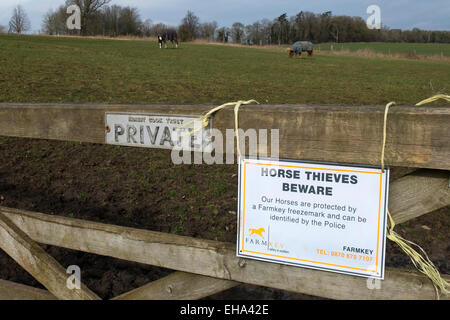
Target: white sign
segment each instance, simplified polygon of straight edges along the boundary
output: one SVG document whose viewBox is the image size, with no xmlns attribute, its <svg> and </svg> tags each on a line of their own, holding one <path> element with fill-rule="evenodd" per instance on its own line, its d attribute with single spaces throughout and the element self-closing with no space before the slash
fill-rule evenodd
<svg viewBox="0 0 450 320">
<path fill-rule="evenodd" d="M 239 199 L 238 204 L 239 218 L 239 227 L 237 243 L 237 255 L 244 257 L 360 276 L 383 279 L 384 275 L 385 237 L 389 170 L 382 172 L 380 168 L 329 164 L 248 159 L 242 159 L 239 166 Z"/>
<path fill-rule="evenodd" d="M 211 147 L 211 142 L 208 138 L 210 134 L 209 130 L 211 125 L 190 135 L 188 133 L 194 129 L 194 125 L 199 126 L 200 120 L 181 128 L 180 127 L 187 124 L 193 120 L 199 118 L 197 116 L 161 115 L 137 114 L 113 113 L 106 113 L 105 117 L 106 135 L 105 139 L 107 144 L 141 147 L 169 149 L 178 148 L 186 150 L 207 152 Z"/>
</svg>

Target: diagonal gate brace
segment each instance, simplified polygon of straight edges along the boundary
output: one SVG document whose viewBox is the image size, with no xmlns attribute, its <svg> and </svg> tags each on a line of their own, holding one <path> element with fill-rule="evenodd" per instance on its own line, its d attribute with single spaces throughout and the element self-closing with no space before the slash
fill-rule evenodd
<svg viewBox="0 0 450 320">
<path fill-rule="evenodd" d="M 75 300 L 100 300 L 98 296 L 82 284 L 80 289 L 69 289 L 66 284 L 67 282 L 67 274 L 65 269 L 52 257 L 9 219 L 2 213 L 0 213 L 0 247 L 20 265 L 45 287 L 56 297 L 60 299 Z"/>
</svg>

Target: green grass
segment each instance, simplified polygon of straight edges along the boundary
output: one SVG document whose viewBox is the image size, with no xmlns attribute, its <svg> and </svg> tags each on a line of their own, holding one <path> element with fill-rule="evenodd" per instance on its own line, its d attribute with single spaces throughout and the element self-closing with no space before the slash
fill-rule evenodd
<svg viewBox="0 0 450 320">
<path fill-rule="evenodd" d="M 316 55 L 311 59 L 288 59 L 287 53 L 279 49 L 261 49 L 213 45 L 182 43 L 179 49 L 160 50 L 154 41 L 125 41 L 97 39 L 63 38 L 55 37 L 0 35 L 0 102 L 76 102 L 139 103 L 222 103 L 243 99 L 255 99 L 262 103 L 274 104 L 280 103 L 345 104 L 383 104 L 394 99 L 399 104 L 412 104 L 439 91 L 448 93 L 450 76 L 450 63 L 446 61 L 371 58 L 350 56 Z M 394 44 L 400 47 L 405 46 L 409 48 L 410 44 Z M 440 51 L 441 45 L 436 45 L 436 51 Z"/>
<path fill-rule="evenodd" d="M 387 54 L 408 54 L 415 53 L 418 55 L 442 55 L 446 57 L 450 57 L 450 44 L 430 43 L 390 43 L 372 42 L 370 43 L 328 43 L 315 45 L 321 51 L 329 51 L 332 45 L 335 50 L 348 50 L 353 51 L 367 49 L 380 53 Z"/>
</svg>

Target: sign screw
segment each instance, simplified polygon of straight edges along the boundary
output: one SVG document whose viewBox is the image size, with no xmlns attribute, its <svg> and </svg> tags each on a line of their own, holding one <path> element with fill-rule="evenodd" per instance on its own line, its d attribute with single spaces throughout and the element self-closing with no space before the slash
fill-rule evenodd
<svg viewBox="0 0 450 320">
<path fill-rule="evenodd" d="M 420 289 L 424 286 L 423 285 L 422 281 L 421 281 L 417 279 L 414 283 L 414 286 L 419 289 Z"/>
<path fill-rule="evenodd" d="M 110 127 L 108 126 L 106 126 L 106 132 L 109 133 L 110 131 Z"/>
</svg>

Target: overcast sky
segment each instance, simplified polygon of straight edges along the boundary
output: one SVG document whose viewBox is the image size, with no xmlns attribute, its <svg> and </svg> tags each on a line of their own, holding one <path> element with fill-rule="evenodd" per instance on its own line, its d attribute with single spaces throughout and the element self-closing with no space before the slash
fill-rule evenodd
<svg viewBox="0 0 450 320">
<path fill-rule="evenodd" d="M 366 20 L 369 16 L 366 12 L 368 6 L 374 4 L 380 6 L 382 24 L 392 28 L 411 29 L 415 27 L 430 30 L 450 30 L 450 0 L 310 0 L 306 1 L 302 0 L 112 0 L 111 4 L 115 4 L 123 6 L 130 6 L 138 8 L 142 19 L 150 19 L 155 23 L 162 22 L 174 26 L 178 25 L 188 10 L 192 11 L 200 18 L 201 22 L 217 21 L 220 26 L 229 26 L 238 21 L 247 25 L 263 18 L 273 19 L 284 13 L 292 16 L 303 10 L 318 13 L 330 11 L 335 15 L 359 16 Z M 64 4 L 65 0 L 0 0 L 0 25 L 7 26 L 14 7 L 19 4 L 23 6 L 32 24 L 32 31 L 36 32 L 40 29 L 43 16 L 49 9 L 56 9 L 59 5 Z"/>
</svg>

